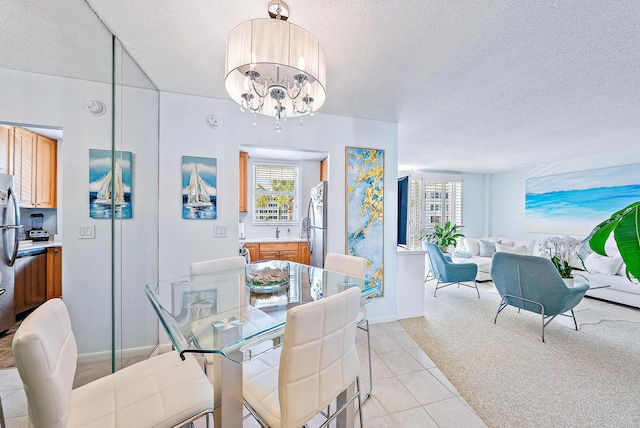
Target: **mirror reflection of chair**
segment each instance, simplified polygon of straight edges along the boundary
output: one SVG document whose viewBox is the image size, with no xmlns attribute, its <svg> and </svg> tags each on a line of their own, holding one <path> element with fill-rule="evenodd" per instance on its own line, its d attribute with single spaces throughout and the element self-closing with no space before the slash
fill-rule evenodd
<svg viewBox="0 0 640 428">
<path fill-rule="evenodd" d="M 573 309 L 582 299 L 589 288 L 588 284 L 577 284 L 572 287 L 567 287 L 552 262 L 546 258 L 498 252 L 492 258 L 491 277 L 502 299 L 494 320 L 495 325 L 499 314 L 505 307 L 510 306 L 536 313 L 541 314 L 542 326 L 542 341 L 544 342 L 544 329 L 557 315 L 572 316 L 576 332 L 578 328 Z"/>
<path fill-rule="evenodd" d="M 341 293 L 289 309 L 287 313 L 282 346 L 244 363 L 243 372 L 243 395 L 246 407 L 263 427 L 300 427 L 322 412 L 342 393 L 346 393 L 352 383 L 356 383 L 356 391 L 344 400 L 344 404 L 333 413 L 322 426 L 328 426 L 341 411 L 350 409 L 350 405 L 356 399 L 361 410 L 361 398 L 359 376 L 359 362 L 355 342 L 357 316 L 361 298 L 360 287 L 351 287 Z M 360 426 L 363 426 L 362 412 L 359 411 Z"/>
<path fill-rule="evenodd" d="M 172 427 L 185 425 L 203 416 L 207 416 L 207 427 L 213 404 L 213 386 L 203 371 L 201 366 L 192 355 L 186 355 L 184 362 L 175 351 L 164 353 L 134 364 L 109 375 L 72 390 L 77 360 L 77 348 L 67 308 L 61 299 L 51 299 L 40 306 L 23 321 L 15 334 L 12 346 L 14 358 L 27 395 L 29 426 L 35 427 L 98 426 Z"/>
<path fill-rule="evenodd" d="M 423 243 L 427 251 L 433 274 L 437 281 L 436 287 L 434 291 L 434 297 L 436 296 L 437 290 L 454 284 L 463 285 L 475 289 L 479 299 L 480 297 L 478 288 L 475 281 L 478 270 L 478 266 L 473 263 L 453 263 L 448 255 L 443 254 L 438 246 L 432 243 Z M 467 284 L 472 283 L 473 285 Z"/>
<path fill-rule="evenodd" d="M 325 269 L 343 273 L 354 277 L 363 278 L 365 277 L 367 259 L 360 257 L 335 253 L 327 253 L 324 265 Z M 362 401 L 365 402 L 370 396 L 372 392 L 372 376 L 371 353 L 369 327 L 369 323 L 366 317 L 366 306 L 361 306 L 358 313 L 357 327 L 366 332 L 367 336 L 368 368 L 369 367 L 369 391 L 363 395 Z"/>
</svg>

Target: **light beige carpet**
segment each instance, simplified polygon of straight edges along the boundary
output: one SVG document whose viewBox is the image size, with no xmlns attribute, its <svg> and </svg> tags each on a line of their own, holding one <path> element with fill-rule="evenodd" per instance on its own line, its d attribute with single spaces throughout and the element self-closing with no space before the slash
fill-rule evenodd
<svg viewBox="0 0 640 428">
<path fill-rule="evenodd" d="M 401 324 L 453 384 L 489 427 L 640 427 L 640 325 L 633 320 L 640 320 L 640 312 L 587 299 L 576 314 L 579 324 L 579 332 L 567 327 L 570 323 L 552 321 L 545 330 L 545 344 L 540 341 L 540 316 L 518 311 L 509 307 L 500 314 L 496 326 L 493 321 L 500 299 L 486 284 L 481 287 L 481 300 L 471 289 L 450 287 L 438 291 L 438 297 L 434 298 L 432 284 L 427 286 L 426 317 L 402 320 Z M 611 305 L 613 312 L 606 311 Z"/>
</svg>

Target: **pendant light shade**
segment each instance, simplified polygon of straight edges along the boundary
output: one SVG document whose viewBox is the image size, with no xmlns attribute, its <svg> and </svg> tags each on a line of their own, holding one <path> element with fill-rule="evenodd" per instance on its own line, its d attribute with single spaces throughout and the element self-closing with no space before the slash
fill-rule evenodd
<svg viewBox="0 0 640 428">
<path fill-rule="evenodd" d="M 254 112 L 254 124 L 256 114 L 276 117 L 276 131 L 280 131 L 280 120 L 284 120 L 288 117 L 302 117 L 307 114 L 311 115 L 324 104 L 326 93 L 326 66 L 324 53 L 318 41 L 309 33 L 303 29 L 279 17 L 249 20 L 235 27 L 228 36 L 225 73 L 225 87 L 230 97 L 241 106 L 241 110 Z"/>
</svg>

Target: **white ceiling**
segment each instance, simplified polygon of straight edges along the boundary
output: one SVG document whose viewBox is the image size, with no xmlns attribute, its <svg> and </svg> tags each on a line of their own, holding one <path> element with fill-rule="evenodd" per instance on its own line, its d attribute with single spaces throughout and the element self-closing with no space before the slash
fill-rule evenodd
<svg viewBox="0 0 640 428">
<path fill-rule="evenodd" d="M 638 148 L 640 140 L 640 2 L 619 0 L 543 1 L 487 0 L 322 0 L 289 0 L 291 22 L 305 28 L 321 42 L 327 58 L 327 100 L 320 112 L 398 123 L 399 161 L 401 167 L 484 173 L 500 172 L 580 156 Z M 266 16 L 266 0 L 86 0 L 160 90 L 228 99 L 224 86 L 225 41 L 230 29 L 247 20 Z M 25 0 L 13 4 L 32 4 L 30 13 L 46 15 L 34 30 L 59 39 L 60 23 L 53 19 L 65 19 L 73 30 L 79 13 L 67 14 L 67 8 L 78 8 L 78 0 Z M 67 49 L 85 49 L 71 42 Z"/>
</svg>

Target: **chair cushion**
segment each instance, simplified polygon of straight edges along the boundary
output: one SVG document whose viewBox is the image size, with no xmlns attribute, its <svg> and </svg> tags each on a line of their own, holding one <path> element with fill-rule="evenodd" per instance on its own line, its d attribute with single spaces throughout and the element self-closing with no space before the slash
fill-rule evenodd
<svg viewBox="0 0 640 428">
<path fill-rule="evenodd" d="M 487 241 L 480 239 L 478 240 L 480 249 L 479 254 L 482 257 L 492 257 L 493 255 L 496 251 L 496 242 Z"/>
<path fill-rule="evenodd" d="M 188 354 L 183 362 L 177 352 L 173 351 L 145 360 L 78 388 L 72 391 L 67 426 L 98 427 L 134 426 L 139 427 L 172 427 L 202 411 L 213 407 L 213 387 L 194 356 Z"/>
<path fill-rule="evenodd" d="M 586 269 L 590 272 L 595 273 L 599 273 L 611 275 L 615 275 L 619 270 L 623 262 L 621 256 L 617 255 L 610 257 L 602 256 L 596 253 L 591 253 L 586 259 L 584 263 Z"/>
<path fill-rule="evenodd" d="M 527 255 L 527 250 L 525 246 L 524 245 L 514 246 L 505 245 L 498 243 L 495 244 L 496 252 L 505 252 L 515 254 Z"/>
<path fill-rule="evenodd" d="M 470 252 L 472 256 L 479 256 L 480 254 L 480 248 L 479 243 L 477 238 L 464 238 L 463 240 L 463 244 L 466 250 L 466 251 Z"/>
<path fill-rule="evenodd" d="M 471 258 L 472 256 L 472 254 L 468 251 L 460 250 L 456 250 L 453 255 L 454 258 Z"/>
<path fill-rule="evenodd" d="M 280 406 L 278 392 L 278 385 L 279 365 L 282 347 L 266 353 L 257 358 L 251 360 L 243 364 L 243 397 L 260 416 L 272 427 L 276 427 L 280 425 L 281 419 Z"/>
</svg>

